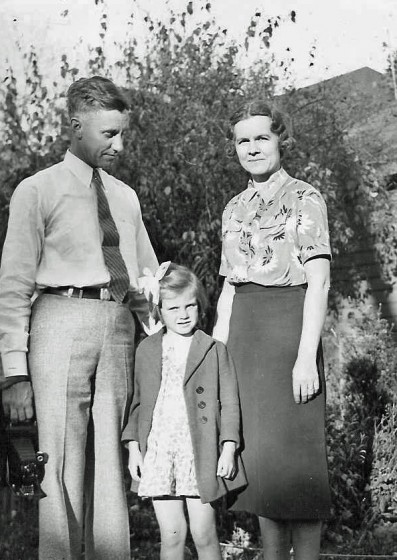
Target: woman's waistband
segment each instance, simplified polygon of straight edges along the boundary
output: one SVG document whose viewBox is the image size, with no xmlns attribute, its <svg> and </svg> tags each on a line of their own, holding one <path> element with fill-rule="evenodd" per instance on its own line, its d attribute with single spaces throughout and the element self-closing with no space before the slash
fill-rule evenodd
<svg viewBox="0 0 397 560">
<path fill-rule="evenodd" d="M 288 291 L 292 292 L 305 290 L 307 288 L 307 284 L 292 285 L 284 286 L 271 286 L 263 285 L 252 282 L 247 282 L 245 283 L 234 284 L 236 293 L 251 293 L 258 292 L 281 291 L 284 293 Z"/>
</svg>

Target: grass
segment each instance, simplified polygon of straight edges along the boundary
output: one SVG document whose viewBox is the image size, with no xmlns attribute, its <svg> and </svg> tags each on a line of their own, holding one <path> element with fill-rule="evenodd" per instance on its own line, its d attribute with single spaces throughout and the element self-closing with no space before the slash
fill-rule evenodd
<svg viewBox="0 0 397 560">
<path fill-rule="evenodd" d="M 0 559 L 5 560 L 37 560 L 38 532 L 37 502 L 20 499 L 11 499 L 8 489 L 0 491 Z M 257 521 L 254 516 L 228 512 L 218 508 L 217 513 L 218 532 L 221 543 L 230 543 L 222 549 L 224 560 L 262 560 L 259 550 L 260 545 Z M 363 531 L 359 534 L 338 535 L 335 541 L 329 540 L 323 543 L 322 553 L 329 555 L 323 560 L 331 560 L 334 554 L 346 554 L 365 555 L 367 560 L 373 555 L 391 555 L 397 551 L 397 528 L 393 525 L 386 525 L 369 532 Z M 138 500 L 131 492 L 128 497 L 131 526 L 131 558 L 135 560 L 154 560 L 159 557 L 160 535 L 151 502 Z M 192 560 L 197 558 L 192 540 L 189 535 L 186 545 L 186 560 Z M 236 545 L 246 546 L 244 550 L 230 546 L 231 540 Z"/>
<path fill-rule="evenodd" d="M 38 538 L 38 513 L 37 502 L 13 497 L 7 488 L 0 492 L 0 503 L 2 507 L 0 515 L 0 559 L 5 560 L 37 560 Z M 131 533 L 131 557 L 135 560 L 153 560 L 159 557 L 160 537 L 158 526 L 150 500 L 138 500 L 134 494 L 128 493 Z M 231 542 L 236 516 L 219 508 L 217 512 L 217 522 L 220 541 L 224 543 Z M 259 546 L 258 540 L 254 536 L 258 534 L 256 520 L 245 515 L 238 523 L 245 529 L 240 530 L 242 536 L 249 532 L 253 536 L 250 541 L 251 546 Z M 258 553 L 246 551 L 234 550 L 239 556 L 235 555 L 230 547 L 225 547 L 224 557 L 230 559 L 237 557 L 241 560 L 253 560 L 258 557 Z M 197 558 L 194 545 L 189 534 L 186 545 L 186 560 Z M 239 539 L 242 545 L 244 543 L 243 539 Z"/>
</svg>

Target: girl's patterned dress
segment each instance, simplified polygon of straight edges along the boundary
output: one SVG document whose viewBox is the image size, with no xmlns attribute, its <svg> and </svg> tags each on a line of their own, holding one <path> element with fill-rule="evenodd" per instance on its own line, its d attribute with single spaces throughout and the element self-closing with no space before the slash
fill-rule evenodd
<svg viewBox="0 0 397 560">
<path fill-rule="evenodd" d="M 162 381 L 153 414 L 152 425 L 148 439 L 147 450 L 144 461 L 138 495 L 148 497 L 171 495 L 172 496 L 199 496 L 195 473 L 193 449 L 188 421 L 186 406 L 183 393 L 183 385 L 188 351 L 191 343 L 191 338 L 173 337 L 165 334 L 163 338 L 162 361 Z"/>
</svg>

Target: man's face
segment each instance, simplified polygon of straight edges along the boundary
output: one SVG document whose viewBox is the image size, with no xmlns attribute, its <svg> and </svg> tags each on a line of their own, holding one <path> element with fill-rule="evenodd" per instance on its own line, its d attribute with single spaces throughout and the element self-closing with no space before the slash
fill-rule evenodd
<svg viewBox="0 0 397 560">
<path fill-rule="evenodd" d="M 115 110 L 108 110 L 101 109 L 84 112 L 72 119 L 72 124 L 75 135 L 73 143 L 73 153 L 93 168 L 99 167 L 108 168 L 113 162 L 115 158 L 123 149 L 123 133 L 128 125 L 128 113 Z"/>
</svg>

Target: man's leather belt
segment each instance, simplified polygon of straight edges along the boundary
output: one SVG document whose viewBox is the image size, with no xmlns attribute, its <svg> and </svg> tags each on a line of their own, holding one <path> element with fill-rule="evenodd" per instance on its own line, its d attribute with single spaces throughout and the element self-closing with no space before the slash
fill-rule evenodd
<svg viewBox="0 0 397 560">
<path fill-rule="evenodd" d="M 48 287 L 43 290 L 43 293 L 75 298 L 79 298 L 98 299 L 108 301 L 115 301 L 111 294 L 107 287 L 100 288 L 94 287 L 85 287 L 79 288 L 71 286 L 62 286 L 60 287 Z"/>
</svg>

